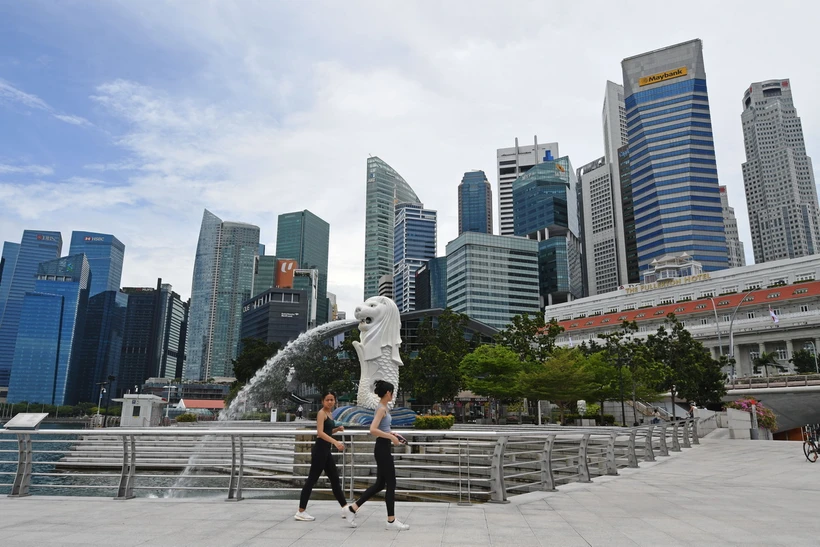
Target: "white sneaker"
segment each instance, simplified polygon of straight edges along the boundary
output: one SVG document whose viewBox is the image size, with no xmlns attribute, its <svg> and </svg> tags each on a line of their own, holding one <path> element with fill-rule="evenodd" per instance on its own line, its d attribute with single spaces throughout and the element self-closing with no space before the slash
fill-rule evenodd
<svg viewBox="0 0 820 547">
<path fill-rule="evenodd" d="M 350 513 L 347 517 L 348 523 L 350 527 L 355 528 L 359 525 L 356 521 L 356 513 L 347 509 L 346 510 Z"/>
<path fill-rule="evenodd" d="M 300 521 L 312 521 L 316 519 L 305 511 L 301 511 L 303 512 L 297 512 L 294 517 L 295 520 Z"/>
<path fill-rule="evenodd" d="M 409 530 L 410 526 L 401 522 L 397 518 L 392 522 L 387 522 L 385 528 L 389 530 L 396 530 L 398 531 Z"/>
<path fill-rule="evenodd" d="M 341 518 L 346 519 L 348 514 L 350 513 L 349 506 L 350 508 L 350 504 L 347 504 L 341 508 Z"/>
</svg>

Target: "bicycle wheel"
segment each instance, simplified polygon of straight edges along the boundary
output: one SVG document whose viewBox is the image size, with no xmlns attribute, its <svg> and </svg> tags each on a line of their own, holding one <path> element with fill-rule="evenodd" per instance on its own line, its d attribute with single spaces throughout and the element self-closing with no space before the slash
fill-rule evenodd
<svg viewBox="0 0 820 547">
<path fill-rule="evenodd" d="M 805 441 L 803 444 L 803 451 L 806 458 L 809 462 L 813 463 L 817 461 L 818 455 L 816 447 L 810 441 Z"/>
</svg>

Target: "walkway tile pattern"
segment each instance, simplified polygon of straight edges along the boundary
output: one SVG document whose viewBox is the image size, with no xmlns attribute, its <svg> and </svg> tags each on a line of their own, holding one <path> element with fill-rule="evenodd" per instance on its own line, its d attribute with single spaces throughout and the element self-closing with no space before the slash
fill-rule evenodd
<svg viewBox="0 0 820 547">
<path fill-rule="evenodd" d="M 360 509 L 358 529 L 348 528 L 347 521 L 340 518 L 336 502 L 316 501 L 308 506 L 315 522 L 294 522 L 295 501 L 246 500 L 235 504 L 217 500 L 135 499 L 121 502 L 108 499 L 34 496 L 18 499 L 0 498 L 0 543 L 5 546 L 179 546 L 350 547 L 505 546 L 627 546 L 820 545 L 820 464 L 807 463 L 797 442 L 736 441 L 706 438 L 696 447 L 632 470 L 622 470 L 620 476 L 596 478 L 593 483 L 564 485 L 557 492 L 541 492 L 515 496 L 509 503 L 462 506 L 455 504 L 397 503 L 397 517 L 411 525 L 409 532 L 385 531 L 384 503 L 372 501 Z"/>
</svg>

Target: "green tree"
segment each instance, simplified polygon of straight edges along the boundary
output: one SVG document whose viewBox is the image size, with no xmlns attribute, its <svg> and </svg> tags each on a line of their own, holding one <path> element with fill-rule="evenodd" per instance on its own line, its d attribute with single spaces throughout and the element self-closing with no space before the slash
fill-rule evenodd
<svg viewBox="0 0 820 547">
<path fill-rule="evenodd" d="M 523 364 L 518 355 L 507 347 L 496 345 L 482 345 L 463 358 L 460 364 L 460 368 L 466 387 L 477 395 L 490 397 L 504 401 L 516 400 L 521 398 L 517 384 L 518 375 L 523 371 Z"/>
<path fill-rule="evenodd" d="M 232 362 L 236 381 L 241 385 L 247 383 L 267 362 L 271 358 L 281 349 L 281 345 L 277 342 L 267 343 L 262 340 L 254 338 L 244 338 L 242 341 L 242 351 Z"/>
<path fill-rule="evenodd" d="M 817 366 L 814 353 L 805 349 L 800 349 L 793 352 L 792 359 L 788 360 L 794 365 L 795 372 L 802 374 L 809 374 L 817 372 Z"/>
<path fill-rule="evenodd" d="M 620 392 L 620 387 L 618 369 L 609 362 L 605 351 L 599 351 L 588 356 L 586 368 L 591 375 L 589 386 L 589 400 L 599 403 L 601 415 L 603 417 L 604 402 L 610 400 L 615 400 L 619 398 Z"/>
<path fill-rule="evenodd" d="M 453 400 L 465 383 L 459 366 L 461 361 L 471 350 L 472 343 L 465 339 L 465 329 L 469 320 L 468 316 L 446 309 L 442 314 L 434 318 L 426 318 L 419 323 L 417 343 L 420 348 L 416 356 L 403 355 L 404 366 L 401 371 L 403 390 L 412 394 L 418 404 L 428 405 L 445 400 Z"/>
<path fill-rule="evenodd" d="M 647 348 L 652 358 L 661 365 L 659 369 L 665 372 L 659 380 L 657 389 L 670 392 L 673 405 L 673 417 L 675 414 L 674 400 L 678 397 L 704 405 L 711 403 L 719 403 L 721 398 L 725 393 L 725 377 L 721 370 L 726 362 L 713 359 L 708 351 L 700 342 L 696 341 L 671 312 L 663 324 L 658 329 L 657 333 L 650 335 L 647 341 Z"/>
<path fill-rule="evenodd" d="M 289 364 L 293 368 L 295 380 L 305 384 L 314 386 L 320 394 L 328 390 L 333 391 L 339 395 L 351 392 L 354 385 L 354 378 L 358 378 L 360 368 L 357 361 L 341 358 L 347 356 L 344 352 L 321 340 L 315 340 L 291 359 Z"/>
<path fill-rule="evenodd" d="M 769 368 L 772 367 L 780 371 L 786 371 L 787 367 L 783 366 L 778 362 L 776 353 L 772 352 L 762 352 L 759 356 L 753 359 L 753 367 L 754 373 L 759 373 L 761 367 L 765 370 L 765 375 L 768 379 L 769 373 Z"/>
<path fill-rule="evenodd" d="M 520 395 L 527 398 L 537 400 L 548 400 L 559 407 L 561 421 L 563 421 L 564 412 L 579 400 L 589 397 L 593 392 L 594 374 L 586 368 L 586 358 L 581 350 L 556 348 L 545 362 L 528 364 L 519 375 L 517 385 L 517 390 Z"/>
<path fill-rule="evenodd" d="M 507 327 L 499 332 L 496 336 L 497 343 L 508 348 L 517 354 L 522 361 L 543 362 L 548 358 L 555 346 L 555 339 L 564 330 L 553 317 L 547 324 L 542 313 L 531 316 L 525 312 L 524 314 L 515 316 Z"/>
</svg>

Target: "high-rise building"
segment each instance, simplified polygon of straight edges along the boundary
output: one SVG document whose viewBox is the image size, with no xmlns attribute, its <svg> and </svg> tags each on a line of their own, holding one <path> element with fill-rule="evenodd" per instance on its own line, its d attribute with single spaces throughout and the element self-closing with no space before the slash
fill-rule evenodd
<svg viewBox="0 0 820 547">
<path fill-rule="evenodd" d="M 794 106 L 790 81 L 785 79 L 752 83 L 743 96 L 743 111 L 741 116 L 744 138 L 746 160 L 742 167 L 755 262 L 759 263 L 820 253 L 820 212 L 811 159 L 806 152 L 801 121 Z"/>
<path fill-rule="evenodd" d="M 646 271 L 654 259 L 686 253 L 702 264 L 706 272 L 728 268 L 728 256 L 720 197 L 701 40 L 693 40 L 624 59 L 622 63 L 631 173 L 631 185 L 640 271 Z"/>
<path fill-rule="evenodd" d="M 317 325 L 327 323 L 329 316 L 329 306 L 327 300 L 327 288 L 330 227 L 328 223 L 309 211 L 305 210 L 297 212 L 282 214 L 278 216 L 277 241 L 276 255 L 277 259 L 290 259 L 297 260 L 300 269 L 315 269 L 319 272 L 316 318 Z"/>
<path fill-rule="evenodd" d="M 533 145 L 519 146 L 518 138 L 515 139 L 515 147 L 497 149 L 498 203 L 499 235 L 511 235 L 515 234 L 514 223 L 513 198 L 512 185 L 515 180 L 534 166 L 544 161 L 551 161 L 559 156 L 558 143 L 545 143 L 539 144 L 536 135 Z"/>
<path fill-rule="evenodd" d="M 447 256 L 430 259 L 416 271 L 416 309 L 419 310 L 439 308 L 443 309 L 447 307 Z"/>
<path fill-rule="evenodd" d="M 276 277 L 278 260 L 276 256 L 266 255 L 259 255 L 255 261 L 253 288 L 252 295 L 254 297 L 276 286 Z"/>
<path fill-rule="evenodd" d="M 394 277 L 391 275 L 384 275 L 379 278 L 378 291 L 378 296 L 386 297 L 392 299 L 394 298 L 393 289 L 393 285 Z"/>
<path fill-rule="evenodd" d="M 144 382 L 149 378 L 166 378 L 170 380 L 182 377 L 186 359 L 186 334 L 188 318 L 188 303 L 181 300 L 180 295 L 173 291 L 171 284 L 163 284 L 159 278 L 156 288 L 146 287 L 123 288 L 122 290 L 128 297 L 128 304 L 125 316 L 125 323 L 116 393 L 119 396 Z"/>
<path fill-rule="evenodd" d="M 34 290 L 39 264 L 59 258 L 62 247 L 61 233 L 57 232 L 26 230 L 23 234 L 13 269 L 4 265 L 4 279 L 2 288 L 6 295 L 0 293 L 0 297 L 5 296 L 5 303 L 0 315 L 0 386 L 9 386 L 9 382 L 17 337 L 19 322 L 23 306 L 23 300 L 26 293 Z M 9 245 L 8 257 L 13 255 L 13 245 Z M 4 256 L 8 255 L 4 244 Z"/>
<path fill-rule="evenodd" d="M 37 270 L 33 291 L 26 291 L 20 313 L 9 386 L 8 402 L 19 402 L 23 401 L 56 405 L 77 404 L 81 379 L 81 349 L 91 274 L 86 255 L 80 254 L 40 263 Z"/>
<path fill-rule="evenodd" d="M 128 296 L 120 291 L 104 291 L 89 298 L 85 319 L 84 335 L 81 344 L 81 351 L 78 387 L 78 400 L 89 402 L 96 400 L 100 382 L 109 382 L 108 387 L 112 395 L 119 393 L 118 386 L 120 379 L 119 371 L 125 325 Z"/>
<path fill-rule="evenodd" d="M 626 113 L 624 98 L 624 86 L 607 80 L 602 113 L 602 121 L 604 140 L 605 158 L 607 163 L 617 164 L 618 158 L 618 149 L 628 144 L 629 140 L 627 132 Z"/>
<path fill-rule="evenodd" d="M 3 246 L 2 255 L 0 255 L 0 283 L 0 323 L 2 319 L 6 301 L 8 296 L 12 278 L 21 244 L 6 241 Z"/>
<path fill-rule="evenodd" d="M 394 240 L 394 257 L 393 298 L 401 314 L 415 310 L 415 276 L 416 270 L 429 260 L 435 257 L 437 245 L 437 211 L 425 209 L 422 204 L 414 203 L 401 203 L 396 205 Z"/>
<path fill-rule="evenodd" d="M 465 173 L 458 187 L 459 229 L 459 234 L 466 231 L 493 234 L 492 189 L 484 171 L 475 170 Z"/>
<path fill-rule="evenodd" d="M 245 302 L 243 308 L 242 339 L 249 338 L 261 339 L 267 343 L 277 342 L 284 346 L 307 330 L 309 320 L 307 291 L 289 288 L 273 288 L 260 294 Z"/>
<path fill-rule="evenodd" d="M 623 252 L 625 256 L 626 272 L 626 284 L 640 284 L 640 272 L 635 223 L 634 206 L 632 195 L 630 158 L 628 145 L 624 145 L 617 150 L 617 167 L 621 191 L 621 203 L 620 208 L 622 213 L 624 240 Z"/>
<path fill-rule="evenodd" d="M 105 291 L 117 291 L 120 287 L 122 274 L 125 246 L 114 235 L 80 231 L 73 231 L 68 255 L 85 254 L 89 263 L 92 275 L 90 290 L 90 297 Z"/>
<path fill-rule="evenodd" d="M 617 289 L 622 284 L 620 263 L 622 258 L 625 266 L 625 257 L 622 251 L 623 224 L 618 224 L 615 217 L 615 209 L 620 210 L 619 204 L 620 200 L 616 201 L 614 189 L 615 185 L 614 176 L 617 166 L 607 162 L 604 156 L 578 169 L 576 174 L 581 193 L 582 221 L 581 231 L 583 240 L 586 297 Z"/>
<path fill-rule="evenodd" d="M 727 190 L 726 186 L 720 186 L 721 205 L 723 210 L 724 225 L 726 234 L 729 262 L 729 268 L 741 267 L 746 265 L 744 246 L 742 241 L 740 241 L 736 217 L 733 208 L 729 206 Z"/>
<path fill-rule="evenodd" d="M 187 340 L 187 357 L 184 375 L 186 379 L 200 380 L 215 377 L 229 377 L 233 375 L 232 361 L 238 354 L 241 333 L 242 303 L 251 298 L 254 278 L 254 269 L 259 248 L 259 227 L 249 224 L 233 222 L 225 222 L 209 211 L 205 209 L 197 247 L 192 285 Z"/>
<path fill-rule="evenodd" d="M 541 313 L 539 297 L 539 243 L 532 239 L 465 232 L 447 244 L 447 306 L 456 312 L 465 313 L 471 318 L 499 329 L 506 327 L 514 316 L 526 313 L 533 315 Z"/>
<path fill-rule="evenodd" d="M 538 260 L 542 305 L 550 305 L 583 297 L 582 263 L 577 195 L 577 182 L 568 157 L 561 157 L 539 163 L 513 182 L 513 198 L 515 214 L 515 235 L 537 241 L 539 251 Z"/>
<path fill-rule="evenodd" d="M 365 243 L 364 284 L 364 299 L 378 295 L 380 278 L 385 275 L 393 276 L 394 262 L 393 241 L 395 222 L 395 203 L 421 203 L 410 185 L 390 166 L 378 157 L 368 157 L 367 162 Z"/>
</svg>

